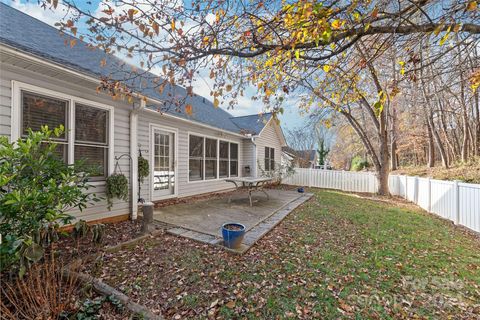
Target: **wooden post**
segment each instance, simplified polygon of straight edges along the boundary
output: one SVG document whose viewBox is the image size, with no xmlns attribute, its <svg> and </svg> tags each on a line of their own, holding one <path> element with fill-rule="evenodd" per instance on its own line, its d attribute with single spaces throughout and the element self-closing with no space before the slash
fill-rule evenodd
<svg viewBox="0 0 480 320">
<path fill-rule="evenodd" d="M 460 219 L 459 200 L 459 189 L 458 180 L 455 180 L 454 183 L 454 208 L 455 220 L 455 224 L 459 224 L 460 223 Z"/>
</svg>

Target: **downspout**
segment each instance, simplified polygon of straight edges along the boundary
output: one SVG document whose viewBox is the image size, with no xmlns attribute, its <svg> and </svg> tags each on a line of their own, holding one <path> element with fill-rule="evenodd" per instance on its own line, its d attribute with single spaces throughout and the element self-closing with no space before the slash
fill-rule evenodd
<svg viewBox="0 0 480 320">
<path fill-rule="evenodd" d="M 136 221 L 138 214 L 138 195 L 137 195 L 139 187 L 138 176 L 138 116 L 139 112 L 145 108 L 146 104 L 146 100 L 142 97 L 140 97 L 140 104 L 137 108 L 135 104 L 130 112 L 130 145 L 131 167 L 130 169 L 131 173 L 130 178 L 131 176 L 131 219 Z"/>
<path fill-rule="evenodd" d="M 257 146 L 255 142 L 255 136 L 252 136 L 251 139 L 251 141 L 253 145 L 253 158 L 252 173 L 252 177 L 257 177 Z"/>
</svg>

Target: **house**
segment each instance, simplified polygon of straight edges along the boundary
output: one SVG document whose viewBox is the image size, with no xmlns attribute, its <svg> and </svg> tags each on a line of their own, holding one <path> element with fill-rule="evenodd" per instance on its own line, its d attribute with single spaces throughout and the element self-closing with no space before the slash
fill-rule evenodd
<svg viewBox="0 0 480 320">
<path fill-rule="evenodd" d="M 273 170 L 275 161 L 280 161 L 281 148 L 286 145 L 282 130 L 272 114 L 255 115 L 235 117 L 220 108 L 215 108 L 211 102 L 200 96 L 189 97 L 183 88 L 175 86 L 175 94 L 185 96 L 185 103 L 193 105 L 193 114 L 186 113 L 183 107 L 178 110 L 163 109 L 168 96 L 167 90 L 161 93 L 152 86 L 135 87 L 135 101 L 114 100 L 111 96 L 96 90 L 100 77 L 111 74 L 126 63 L 115 56 L 88 47 L 86 43 L 69 35 L 62 34 L 56 29 L 0 2 L 0 135 L 7 135 L 12 142 L 23 135 L 27 128 L 39 129 L 42 124 L 52 128 L 62 124 L 66 127 L 66 135 L 58 140 L 61 155 L 68 164 L 80 159 L 98 168 L 98 175 L 91 179 L 91 183 L 95 188 L 94 192 L 101 196 L 105 189 L 105 180 L 108 175 L 119 171 L 127 176 L 130 186 L 130 203 L 117 200 L 109 211 L 104 201 L 75 214 L 76 218 L 87 220 L 120 219 L 130 216 L 136 219 L 138 194 L 147 201 L 158 201 L 174 197 L 184 197 L 230 189 L 232 184 L 224 181 L 229 177 L 259 175 L 259 166 L 265 166 L 265 170 Z M 150 174 L 142 184 L 138 182 L 138 157 L 140 153 L 149 160 Z M 72 39 L 77 43 L 72 49 L 69 45 Z"/>
<path fill-rule="evenodd" d="M 295 167 L 304 168 L 315 168 L 318 164 L 318 155 L 317 150 L 296 150 L 285 145 L 282 149 L 282 159 L 283 163 L 291 165 Z"/>
</svg>

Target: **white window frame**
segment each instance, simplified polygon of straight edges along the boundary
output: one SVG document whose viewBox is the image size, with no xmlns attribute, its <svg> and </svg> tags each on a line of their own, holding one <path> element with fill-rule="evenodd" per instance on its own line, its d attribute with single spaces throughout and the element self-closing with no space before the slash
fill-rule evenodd
<svg viewBox="0 0 480 320">
<path fill-rule="evenodd" d="M 229 139 L 222 137 L 217 137 L 196 132 L 188 131 L 187 134 L 188 143 L 187 156 L 187 178 L 188 183 L 199 183 L 206 182 L 223 180 L 231 178 L 230 169 L 230 144 L 236 144 L 238 147 L 237 155 L 238 159 L 237 160 L 238 172 L 236 177 L 240 177 L 240 146 L 240 142 Z M 190 136 L 195 136 L 204 138 L 203 147 L 203 178 L 200 180 L 190 180 L 190 170 L 189 166 L 190 160 Z M 215 179 L 206 179 L 205 174 L 205 151 L 206 145 L 205 140 L 206 138 L 218 141 L 217 142 L 216 156 L 217 164 L 217 173 Z M 220 145 L 219 146 L 220 141 L 229 142 L 228 154 L 229 158 L 228 165 L 228 177 L 220 177 L 219 167 L 220 163 L 219 151 Z"/>
<path fill-rule="evenodd" d="M 174 198 L 178 196 L 179 176 L 178 165 L 178 145 L 179 147 L 178 138 L 178 128 L 169 127 L 154 123 L 150 123 L 149 128 L 149 139 L 150 153 L 149 157 L 150 163 L 149 185 L 148 187 L 149 189 L 150 199 L 154 200 L 154 201 L 167 199 Z M 162 131 L 169 132 L 174 134 L 174 164 L 175 176 L 174 193 L 168 196 L 156 197 L 154 196 L 153 183 L 154 161 L 154 139 L 153 135 L 155 128 Z"/>
<path fill-rule="evenodd" d="M 268 171 L 266 167 L 264 168 L 266 172 L 269 172 L 274 171 L 274 167 L 272 170 L 271 165 L 271 161 L 273 160 L 275 164 L 275 149 L 276 148 L 272 147 L 265 146 L 264 149 L 264 167 L 265 165 L 265 160 L 268 159 L 269 166 Z M 274 157 L 272 160 L 271 155 L 271 150 L 273 150 L 273 153 Z M 265 151 L 268 147 L 268 158 Z"/>
<path fill-rule="evenodd" d="M 22 91 L 25 91 L 49 97 L 68 101 L 68 132 L 66 132 L 67 138 L 67 154 L 68 164 L 74 164 L 75 129 L 75 103 L 106 110 L 109 112 L 108 119 L 108 166 L 108 175 L 112 174 L 114 169 L 114 107 L 109 105 L 104 104 L 63 93 L 45 88 L 36 86 L 30 84 L 12 80 L 11 121 L 11 141 L 13 142 L 19 139 L 22 135 Z M 88 184 L 95 185 L 100 185 L 105 184 L 105 180 L 93 181 Z"/>
</svg>

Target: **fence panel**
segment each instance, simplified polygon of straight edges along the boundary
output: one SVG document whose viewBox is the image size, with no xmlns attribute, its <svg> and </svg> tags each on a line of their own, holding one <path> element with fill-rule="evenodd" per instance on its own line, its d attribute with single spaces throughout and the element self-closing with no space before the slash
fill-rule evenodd
<svg viewBox="0 0 480 320">
<path fill-rule="evenodd" d="M 429 205 L 430 207 L 430 179 L 426 178 L 418 178 L 417 186 L 416 203 L 422 208 L 428 211 L 430 210 Z"/>
<path fill-rule="evenodd" d="M 389 185 L 391 194 L 399 196 L 417 204 L 422 208 L 428 211 L 467 227 L 480 233 L 480 185 L 415 177 L 407 176 L 389 175 Z M 285 179 L 284 183 L 300 186 L 306 186 L 356 192 L 365 192 L 374 193 L 378 191 L 378 186 L 375 174 L 370 172 L 358 172 L 296 168 L 293 175 Z"/>
<path fill-rule="evenodd" d="M 435 180 L 431 180 L 431 212 L 435 213 L 439 215 L 444 218 L 455 221 L 456 213 L 454 182 L 446 181 Z"/>
<path fill-rule="evenodd" d="M 480 185 L 476 184 L 462 183 L 458 183 L 458 195 L 459 199 L 458 204 L 458 217 L 459 221 L 458 223 L 478 232 L 480 232 Z"/>
</svg>

